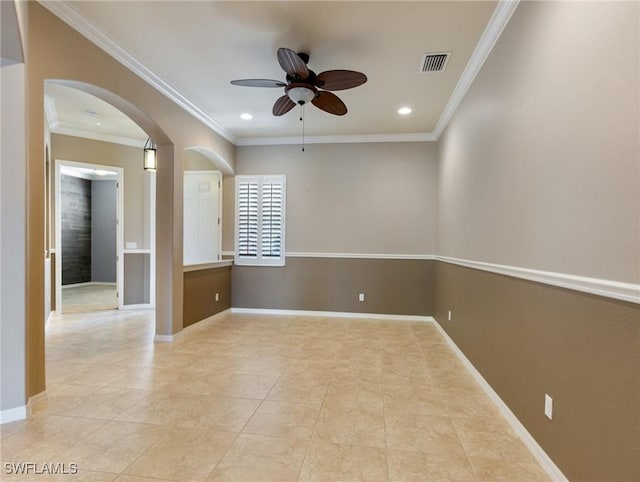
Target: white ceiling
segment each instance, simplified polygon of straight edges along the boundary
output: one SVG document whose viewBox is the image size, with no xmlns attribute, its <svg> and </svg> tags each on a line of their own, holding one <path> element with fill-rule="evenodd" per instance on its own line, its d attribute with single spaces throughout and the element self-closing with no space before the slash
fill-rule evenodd
<svg viewBox="0 0 640 482">
<path fill-rule="evenodd" d="M 125 145 L 142 146 L 147 138 L 145 132 L 120 111 L 111 105 L 94 96 L 73 88 L 53 82 L 45 82 L 45 111 L 51 132 L 108 141 L 114 141 Z"/>
<path fill-rule="evenodd" d="M 63 165 L 60 169 L 61 174 L 69 175 L 69 176 L 92 180 L 117 180 L 117 172 L 115 171 L 96 169 L 82 167 Z"/>
<path fill-rule="evenodd" d="M 65 1 L 45 5 L 79 30 L 107 39 L 110 49 L 133 58 L 143 70 L 169 85 L 169 89 L 216 125 L 225 136 L 240 144 L 260 138 L 298 137 L 301 131 L 297 108 L 279 119 L 271 115 L 274 100 L 283 94 L 282 89 L 235 87 L 229 83 L 232 79 L 252 78 L 285 79 L 275 56 L 279 46 L 310 53 L 309 67 L 316 72 L 332 69 L 359 70 L 368 76 L 368 82 L 357 88 L 336 93 L 347 105 L 349 112 L 344 117 L 333 116 L 308 105 L 305 115 L 306 136 L 396 136 L 433 133 L 444 112 L 451 111 L 452 96 L 468 64 L 497 6 L 498 1 L 373 1 L 334 2 L 316 1 L 274 2 L 216 1 L 129 1 L 115 2 L 93 1 Z M 96 131 L 95 119 L 87 119 L 87 110 L 97 111 L 56 85 L 46 93 L 54 99 L 59 125 L 87 120 L 86 130 Z M 418 71 L 419 58 L 426 52 L 453 52 L 444 73 L 423 74 Z M 117 136 L 139 139 L 145 134 L 119 131 Z M 400 116 L 396 111 L 403 106 L 412 107 L 412 115 Z M 254 119 L 247 121 L 239 118 L 242 113 L 251 113 Z"/>
</svg>

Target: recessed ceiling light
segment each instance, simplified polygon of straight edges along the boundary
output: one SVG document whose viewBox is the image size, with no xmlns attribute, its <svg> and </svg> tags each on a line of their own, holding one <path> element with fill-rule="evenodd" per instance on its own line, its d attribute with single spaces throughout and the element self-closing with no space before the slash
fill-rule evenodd
<svg viewBox="0 0 640 482">
<path fill-rule="evenodd" d="M 408 107 L 403 107 L 399 109 L 398 112 L 401 115 L 407 115 L 411 113 L 412 111 L 412 109 Z"/>
<path fill-rule="evenodd" d="M 100 126 L 103 124 L 100 122 L 96 122 L 96 125 Z"/>
<path fill-rule="evenodd" d="M 254 117 L 250 114 L 248 113 L 244 113 L 239 116 L 244 120 L 252 120 L 253 118 Z"/>
</svg>

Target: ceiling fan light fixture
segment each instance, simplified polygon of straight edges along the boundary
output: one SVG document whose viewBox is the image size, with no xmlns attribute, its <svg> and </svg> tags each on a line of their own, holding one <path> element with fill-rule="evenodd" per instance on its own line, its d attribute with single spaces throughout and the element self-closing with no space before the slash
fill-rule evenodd
<svg viewBox="0 0 640 482">
<path fill-rule="evenodd" d="M 317 90 L 313 86 L 304 84 L 297 83 L 293 83 L 288 86 L 285 90 L 286 93 L 293 102 L 300 105 L 303 105 L 310 102 L 315 98 L 317 94 Z"/>
</svg>

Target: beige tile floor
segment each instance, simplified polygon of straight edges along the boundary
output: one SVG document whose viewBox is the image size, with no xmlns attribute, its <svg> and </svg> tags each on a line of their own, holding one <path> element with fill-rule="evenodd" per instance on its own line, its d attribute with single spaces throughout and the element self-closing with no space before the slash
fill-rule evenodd
<svg viewBox="0 0 640 482">
<path fill-rule="evenodd" d="M 2 480 L 159 481 L 421 481 L 531 481 L 548 480 L 545 473 L 469 375 L 431 323 L 226 314 L 191 327 L 175 343 L 153 344 L 153 312 L 139 311 L 65 315 L 52 321 L 47 334 L 47 400 L 36 405 L 31 419 L 1 426 Z M 78 474 L 52 477 L 7 475 L 5 462 L 21 462 L 78 464 Z"/>
<path fill-rule="evenodd" d="M 99 284 L 95 285 L 66 286 L 62 290 L 62 310 L 64 314 L 86 312 L 90 312 L 108 310 L 114 310 L 118 308 L 118 302 L 115 284 Z"/>
</svg>

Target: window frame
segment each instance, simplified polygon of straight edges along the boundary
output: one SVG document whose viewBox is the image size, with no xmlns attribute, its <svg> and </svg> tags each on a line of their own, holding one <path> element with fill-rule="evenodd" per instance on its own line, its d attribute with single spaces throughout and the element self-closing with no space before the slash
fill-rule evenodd
<svg viewBox="0 0 640 482">
<path fill-rule="evenodd" d="M 286 258 L 285 244 L 286 234 L 286 175 L 237 175 L 235 178 L 235 215 L 234 264 L 244 266 L 273 266 L 280 267 L 285 266 Z M 271 256 L 267 257 L 263 256 L 262 251 L 263 213 L 263 207 L 262 203 L 263 199 L 262 189 L 265 184 L 280 184 L 282 187 L 282 216 L 280 244 L 280 254 L 277 258 Z M 257 224 L 258 228 L 256 256 L 241 256 L 239 247 L 240 237 L 239 187 L 241 183 L 256 183 L 258 186 L 258 220 Z"/>
</svg>

